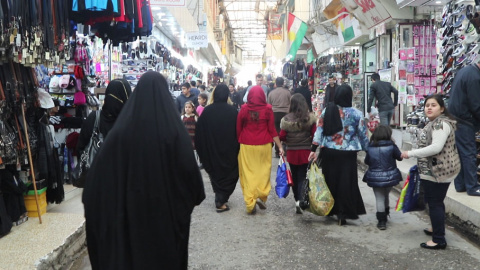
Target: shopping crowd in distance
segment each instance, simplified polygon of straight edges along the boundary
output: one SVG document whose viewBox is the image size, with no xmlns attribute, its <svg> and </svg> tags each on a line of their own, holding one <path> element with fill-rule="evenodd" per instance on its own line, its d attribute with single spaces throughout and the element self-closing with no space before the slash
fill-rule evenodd
<svg viewBox="0 0 480 270">
<path fill-rule="evenodd" d="M 385 230 L 392 204 L 388 199 L 390 190 L 402 180 L 395 161 L 413 157 L 418 158 L 418 167 L 432 226 L 423 231 L 433 238 L 420 246 L 429 249 L 446 249 L 444 201 L 450 182 L 454 181 L 456 190 L 473 196 L 480 195 L 472 149 L 475 151 L 475 134 L 480 128 L 480 71 L 478 65 L 465 68 L 458 72 L 451 92 L 448 111 L 442 97 L 437 94 L 425 97 L 425 113 L 429 120 L 419 138 L 418 149 L 401 152 L 392 139 L 392 131 L 389 126 L 393 110 L 397 106 L 398 92 L 390 83 L 382 82 L 376 73 L 372 78 L 371 91 L 377 100 L 381 123 L 369 137 L 365 119 L 362 112 L 352 107 L 352 88 L 346 84 L 338 85 L 332 75 L 326 90 L 324 109 L 316 115 L 312 112 L 311 93 L 304 79 L 294 92 L 285 87 L 283 78 L 276 78 L 274 85 L 266 86 L 262 74 L 256 76 L 256 84 L 236 91 L 234 85 L 219 84 L 209 93 L 201 82 L 183 83 L 182 93 L 173 101 L 164 77 L 157 72 L 147 72 L 142 76 L 133 92 L 125 80 L 114 80 L 108 86 L 104 105 L 100 115 L 100 130 L 105 139 L 88 171 L 82 199 L 85 211 L 88 252 L 93 269 L 188 269 L 188 247 L 191 213 L 206 197 L 199 166 L 208 173 L 215 196 L 208 199 L 215 211 L 221 213 L 230 210 L 229 199 L 239 181 L 243 194 L 246 212 L 251 215 L 266 208 L 271 189 L 270 175 L 272 163 L 272 146 L 277 157 L 285 157 L 290 164 L 293 182 L 292 189 L 296 213 L 300 215 L 304 211 L 299 202 L 309 163 L 315 161 L 320 164 L 325 181 L 335 201 L 333 208 L 328 215 L 337 217 L 340 226 L 366 213 L 358 182 L 357 151 L 366 151 L 365 163 L 370 166 L 362 179 L 373 189 L 376 200 L 378 229 Z M 89 115 L 82 129 L 80 148 L 87 145 L 93 129 L 96 116 Z"/>
</svg>

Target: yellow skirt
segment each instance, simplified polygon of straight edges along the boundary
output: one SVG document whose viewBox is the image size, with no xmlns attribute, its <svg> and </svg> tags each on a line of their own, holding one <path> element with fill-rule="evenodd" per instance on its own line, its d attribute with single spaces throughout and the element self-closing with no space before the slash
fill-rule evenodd
<svg viewBox="0 0 480 270">
<path fill-rule="evenodd" d="M 250 213 L 255 208 L 257 197 L 263 201 L 266 202 L 271 189 L 270 179 L 272 162 L 272 143 L 261 145 L 250 145 L 240 144 L 240 151 L 238 157 L 240 182 L 246 206 L 247 212 Z"/>
</svg>

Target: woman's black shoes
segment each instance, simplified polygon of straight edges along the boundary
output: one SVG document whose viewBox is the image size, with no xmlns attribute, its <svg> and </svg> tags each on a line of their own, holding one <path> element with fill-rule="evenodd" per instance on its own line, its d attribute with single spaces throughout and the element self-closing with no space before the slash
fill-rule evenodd
<svg viewBox="0 0 480 270">
<path fill-rule="evenodd" d="M 343 226 L 347 224 L 346 219 L 339 219 L 338 221 L 338 225 L 341 226 Z"/>
<path fill-rule="evenodd" d="M 432 236 L 433 232 L 428 230 L 429 229 L 425 229 L 423 230 L 426 235 L 431 236 Z"/>
<path fill-rule="evenodd" d="M 436 250 L 441 249 L 446 249 L 447 243 L 439 244 L 438 243 L 434 246 L 430 246 L 426 244 L 428 243 L 421 243 L 420 246 L 421 247 L 423 248 Z"/>
</svg>

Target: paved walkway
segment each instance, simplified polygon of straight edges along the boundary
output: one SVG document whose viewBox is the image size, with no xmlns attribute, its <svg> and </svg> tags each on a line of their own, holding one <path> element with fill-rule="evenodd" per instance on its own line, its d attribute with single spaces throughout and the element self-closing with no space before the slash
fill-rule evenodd
<svg viewBox="0 0 480 270">
<path fill-rule="evenodd" d="M 38 218 L 31 218 L 25 223 L 13 228 L 9 234 L 0 239 L 0 269 L 69 269 L 73 261 L 79 256 L 84 255 L 81 251 L 85 248 L 84 222 L 83 207 L 81 200 L 81 190 L 66 184 L 66 201 L 58 205 L 49 205 L 47 213 L 42 216 L 43 224 L 39 224 Z M 452 183 L 449 190 L 445 201 L 448 220 L 452 228 L 466 236 L 472 242 L 480 245 L 480 197 L 469 196 L 465 193 L 457 193 Z M 405 178 L 410 167 L 416 164 L 416 159 L 409 159 L 397 163 Z M 360 152 L 358 158 L 360 168 L 365 168 L 363 164 L 364 153 Z M 273 159 L 272 174 L 277 163 L 277 159 Z M 403 183 L 396 187 L 398 191 Z M 275 178 L 272 176 L 273 183 Z"/>
</svg>

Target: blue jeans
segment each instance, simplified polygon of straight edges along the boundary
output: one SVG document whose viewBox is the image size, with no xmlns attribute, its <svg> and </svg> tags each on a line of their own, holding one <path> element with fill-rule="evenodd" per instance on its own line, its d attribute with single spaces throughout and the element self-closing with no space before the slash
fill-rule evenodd
<svg viewBox="0 0 480 270">
<path fill-rule="evenodd" d="M 383 125 L 390 126 L 390 121 L 393 115 L 393 110 L 390 110 L 386 111 L 379 111 L 380 124 Z"/>
<path fill-rule="evenodd" d="M 455 140 L 458 152 L 460 158 L 461 168 L 460 172 L 454 181 L 455 188 L 457 192 L 462 192 L 467 191 L 468 194 L 475 192 L 480 186 L 477 179 L 476 168 L 476 152 L 475 131 L 474 127 L 466 124 L 457 123 L 457 129 L 455 133 Z"/>
<path fill-rule="evenodd" d="M 447 191 L 449 187 L 450 183 L 439 183 L 427 180 L 422 180 L 422 184 L 424 188 L 425 196 L 425 201 L 428 206 L 429 210 L 429 214 L 431 222 L 432 228 L 432 241 L 438 244 L 442 244 L 446 243 L 445 236 L 445 209 L 444 200 L 446 196 Z"/>
</svg>

